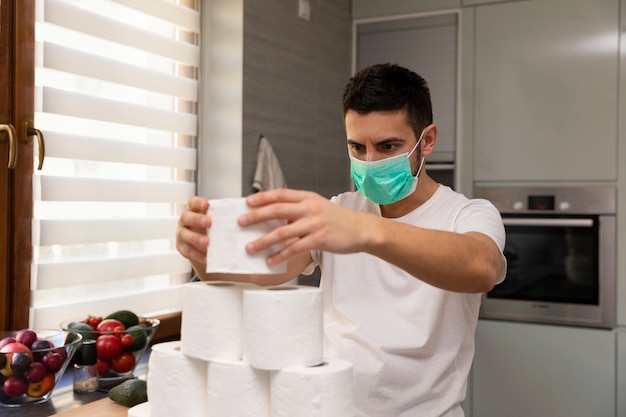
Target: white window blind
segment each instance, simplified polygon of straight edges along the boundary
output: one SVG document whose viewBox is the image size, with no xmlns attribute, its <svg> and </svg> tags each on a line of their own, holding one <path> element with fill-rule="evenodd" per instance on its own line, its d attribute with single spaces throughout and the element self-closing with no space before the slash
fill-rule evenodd
<svg viewBox="0 0 626 417">
<path fill-rule="evenodd" d="M 45 162 L 41 171 L 36 171 L 32 181 L 34 197 L 32 288 L 30 323 L 32 328 L 58 328 L 61 321 L 91 314 L 105 314 L 118 309 L 130 309 L 143 316 L 181 310 L 181 284 L 190 279 L 190 264 L 175 250 L 175 231 L 179 214 L 195 191 L 197 116 L 200 17 L 197 0 L 37 0 L 35 126 L 43 132 L 45 140 Z"/>
</svg>

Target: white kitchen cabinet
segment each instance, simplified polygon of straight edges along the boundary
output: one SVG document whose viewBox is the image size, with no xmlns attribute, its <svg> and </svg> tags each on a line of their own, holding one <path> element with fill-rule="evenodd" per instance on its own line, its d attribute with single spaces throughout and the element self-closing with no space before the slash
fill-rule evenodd
<svg viewBox="0 0 626 417">
<path fill-rule="evenodd" d="M 617 333 L 617 390 L 616 388 L 618 402 L 617 403 L 617 417 L 626 416 L 626 339 L 626 329 L 621 329 Z"/>
<path fill-rule="evenodd" d="M 476 352 L 471 378 L 472 393 L 471 416 L 478 417 L 616 417 L 616 333 L 609 330 L 542 325 L 500 321 L 480 320 L 476 334 Z"/>
<path fill-rule="evenodd" d="M 618 122 L 619 0 L 531 0 L 475 7 L 474 70 L 473 100 L 474 110 L 473 153 L 474 181 L 615 181 L 617 177 Z"/>
</svg>

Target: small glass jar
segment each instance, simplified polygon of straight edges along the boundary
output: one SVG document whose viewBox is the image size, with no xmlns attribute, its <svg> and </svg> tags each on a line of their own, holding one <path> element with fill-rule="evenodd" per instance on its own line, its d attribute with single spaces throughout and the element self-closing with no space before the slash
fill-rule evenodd
<svg viewBox="0 0 626 417">
<path fill-rule="evenodd" d="M 99 387 L 99 377 L 97 367 L 97 350 L 95 340 L 84 340 L 78 349 L 75 355 L 75 360 L 73 376 L 73 386 L 74 392 L 81 393 L 89 393 L 97 391 Z"/>
</svg>

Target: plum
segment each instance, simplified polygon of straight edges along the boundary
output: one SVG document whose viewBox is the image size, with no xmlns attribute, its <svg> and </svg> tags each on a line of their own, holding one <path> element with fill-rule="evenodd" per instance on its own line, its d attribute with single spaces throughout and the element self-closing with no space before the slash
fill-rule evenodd
<svg viewBox="0 0 626 417">
<path fill-rule="evenodd" d="M 16 374 L 21 374 L 29 369 L 32 361 L 29 353 L 23 352 L 17 352 L 13 353 L 11 361 L 11 367 L 12 371 Z"/>
<path fill-rule="evenodd" d="M 23 329 L 18 332 L 15 338 L 17 342 L 19 342 L 25 345 L 30 348 L 31 348 L 33 342 L 37 340 L 37 335 L 35 331 L 28 329 Z"/>
</svg>

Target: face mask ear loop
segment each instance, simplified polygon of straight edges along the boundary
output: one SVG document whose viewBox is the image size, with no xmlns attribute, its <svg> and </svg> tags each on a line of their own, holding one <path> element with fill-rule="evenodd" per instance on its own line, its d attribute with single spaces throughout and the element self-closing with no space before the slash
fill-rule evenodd
<svg viewBox="0 0 626 417">
<path fill-rule="evenodd" d="M 419 138 L 416 144 L 412 150 L 411 150 L 407 156 L 407 158 L 410 158 L 411 154 L 414 152 L 421 142 L 423 136 L 425 131 L 425 128 L 421 133 Z M 420 168 L 421 170 L 421 165 Z"/>
<path fill-rule="evenodd" d="M 416 179 L 419 175 L 423 166 L 425 159 L 425 157 L 422 157 L 420 163 L 417 173 L 416 173 L 415 177 Z"/>
</svg>

